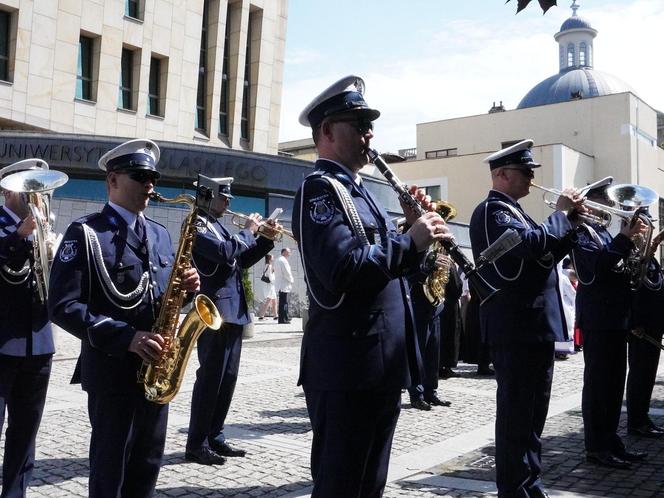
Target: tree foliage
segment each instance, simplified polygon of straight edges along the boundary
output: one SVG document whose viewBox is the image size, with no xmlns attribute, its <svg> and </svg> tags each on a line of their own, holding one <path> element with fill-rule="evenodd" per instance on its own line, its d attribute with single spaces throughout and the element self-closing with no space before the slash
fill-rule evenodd
<svg viewBox="0 0 664 498">
<path fill-rule="evenodd" d="M 538 0 L 539 4 L 545 14 L 548 10 L 548 9 L 557 4 L 556 0 Z M 517 0 L 517 13 L 526 8 L 531 1 L 532 0 Z M 506 3 L 510 1 L 511 0 L 506 0 Z"/>
</svg>

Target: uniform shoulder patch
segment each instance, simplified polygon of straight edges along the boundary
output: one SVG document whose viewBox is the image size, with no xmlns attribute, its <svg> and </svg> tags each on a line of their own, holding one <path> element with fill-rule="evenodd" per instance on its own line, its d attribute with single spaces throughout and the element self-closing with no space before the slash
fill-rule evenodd
<svg viewBox="0 0 664 498">
<path fill-rule="evenodd" d="M 494 213 L 494 218 L 497 225 L 502 226 L 509 225 L 512 221 L 512 214 L 507 210 L 500 210 L 495 212 Z"/>
<path fill-rule="evenodd" d="M 206 233 L 208 229 L 207 227 L 207 223 L 203 218 L 199 217 L 195 220 L 194 224 L 198 233 L 202 234 Z"/>
<path fill-rule="evenodd" d="M 62 241 L 59 251 L 59 258 L 63 263 L 67 263 L 75 258 L 78 252 L 79 246 L 79 241 L 75 240 L 66 240 Z"/>
<path fill-rule="evenodd" d="M 335 207 L 334 202 L 330 193 L 324 193 L 322 194 L 307 200 L 308 204 L 308 209 L 311 220 L 315 223 L 323 225 L 329 224 L 334 216 L 336 208 Z"/>
</svg>

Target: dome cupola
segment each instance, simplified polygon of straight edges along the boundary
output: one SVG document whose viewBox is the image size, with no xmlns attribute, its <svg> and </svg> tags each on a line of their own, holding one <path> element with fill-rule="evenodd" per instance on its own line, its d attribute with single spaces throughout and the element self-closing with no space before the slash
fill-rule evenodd
<svg viewBox="0 0 664 498">
<path fill-rule="evenodd" d="M 559 67 L 561 72 L 584 67 L 592 68 L 593 64 L 593 41 L 597 34 L 596 30 L 592 28 L 590 23 L 577 15 L 577 10 L 581 6 L 574 0 L 571 6 L 573 12 L 572 16 L 565 21 L 561 26 L 560 31 L 554 35 L 554 39 L 559 43 Z"/>
</svg>

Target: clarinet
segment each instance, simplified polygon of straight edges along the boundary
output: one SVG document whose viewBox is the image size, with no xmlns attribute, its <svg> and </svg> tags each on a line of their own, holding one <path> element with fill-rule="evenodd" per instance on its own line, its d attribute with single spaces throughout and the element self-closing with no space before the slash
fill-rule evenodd
<svg viewBox="0 0 664 498">
<path fill-rule="evenodd" d="M 454 240 L 443 239 L 440 242 L 447 252 L 452 260 L 458 265 L 460 270 L 465 274 L 468 281 L 478 295 L 481 303 L 488 301 L 499 290 L 492 286 L 479 274 L 478 270 L 462 251 Z M 375 149 L 368 148 L 367 153 L 371 161 L 379 170 L 399 197 L 402 202 L 420 216 L 425 214 L 425 210 L 416 198 L 409 192 L 404 184 L 399 180 L 391 169 L 378 153 Z"/>
</svg>

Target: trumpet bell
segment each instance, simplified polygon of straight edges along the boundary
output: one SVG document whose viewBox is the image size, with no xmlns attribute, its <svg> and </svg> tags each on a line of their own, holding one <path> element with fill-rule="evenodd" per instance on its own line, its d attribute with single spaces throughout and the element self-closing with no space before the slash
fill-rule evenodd
<svg viewBox="0 0 664 498">
<path fill-rule="evenodd" d="M 0 181 L 0 187 L 8 191 L 27 193 L 39 193 L 53 190 L 65 184 L 69 180 L 68 175 L 60 171 L 50 170 L 26 170 L 10 174 Z"/>
<path fill-rule="evenodd" d="M 658 193 L 650 188 L 634 184 L 619 184 L 607 188 L 607 196 L 618 205 L 627 208 L 636 209 L 640 207 L 645 207 L 657 201 L 659 197 Z"/>
</svg>

